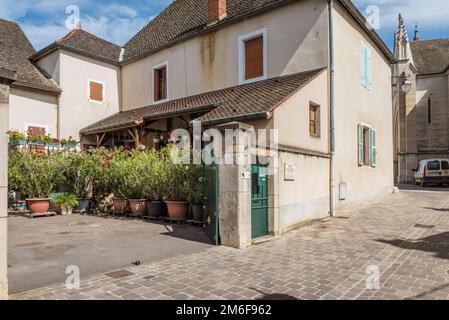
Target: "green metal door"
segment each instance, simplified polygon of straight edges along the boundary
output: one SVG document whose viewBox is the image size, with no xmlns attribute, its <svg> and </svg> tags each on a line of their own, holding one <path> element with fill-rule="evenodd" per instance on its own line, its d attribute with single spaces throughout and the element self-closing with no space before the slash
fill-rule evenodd
<svg viewBox="0 0 449 320">
<path fill-rule="evenodd" d="M 211 165 L 204 165 L 204 199 L 205 209 L 204 230 L 212 242 L 216 245 L 220 244 L 219 234 L 218 203 L 218 166 L 213 164 Z"/>
<path fill-rule="evenodd" d="M 253 165 L 252 168 L 252 212 L 251 216 L 252 234 L 253 239 L 268 235 L 268 187 L 267 170 L 267 166 Z"/>
</svg>

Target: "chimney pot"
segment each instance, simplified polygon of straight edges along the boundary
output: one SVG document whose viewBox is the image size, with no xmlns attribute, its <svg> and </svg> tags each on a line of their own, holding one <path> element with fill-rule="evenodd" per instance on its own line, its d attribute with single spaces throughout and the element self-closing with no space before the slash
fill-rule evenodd
<svg viewBox="0 0 449 320">
<path fill-rule="evenodd" d="M 227 15 L 227 0 L 208 0 L 208 23 L 209 25 L 214 24 L 224 19 Z"/>
</svg>

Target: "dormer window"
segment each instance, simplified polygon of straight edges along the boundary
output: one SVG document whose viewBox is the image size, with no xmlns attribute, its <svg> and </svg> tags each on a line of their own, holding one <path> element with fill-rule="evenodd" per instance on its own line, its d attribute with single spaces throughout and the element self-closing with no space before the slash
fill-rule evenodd
<svg viewBox="0 0 449 320">
<path fill-rule="evenodd" d="M 153 68 L 154 76 L 154 102 L 159 102 L 168 99 L 168 91 L 167 70 L 167 63 L 165 63 L 160 65 Z"/>
<path fill-rule="evenodd" d="M 104 102 L 104 94 L 105 86 L 103 82 L 92 80 L 88 80 L 88 97 L 89 101 L 93 102 L 102 103 Z"/>
<path fill-rule="evenodd" d="M 266 79 L 267 75 L 267 45 L 266 28 L 240 37 L 239 40 L 239 79 L 240 83 L 247 83 Z"/>
</svg>

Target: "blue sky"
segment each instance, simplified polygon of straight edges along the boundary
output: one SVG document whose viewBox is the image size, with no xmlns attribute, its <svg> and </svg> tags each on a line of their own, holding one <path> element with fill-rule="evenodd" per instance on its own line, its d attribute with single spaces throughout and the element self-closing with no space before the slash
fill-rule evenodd
<svg viewBox="0 0 449 320">
<path fill-rule="evenodd" d="M 84 29 L 120 45 L 125 43 L 153 17 L 169 4 L 172 0 L 87 0 L 0 0 L 0 17 L 18 21 L 35 47 L 39 49 L 68 33 L 65 23 L 67 17 L 66 8 L 70 5 L 75 5 L 79 7 L 82 24 Z M 397 16 L 400 11 L 403 15 L 412 36 L 415 22 L 419 23 L 422 38 L 427 39 L 445 37 L 449 37 L 449 0 L 352 0 L 362 13 L 369 16 L 370 12 L 365 10 L 371 6 L 379 7 L 379 15 L 380 29 L 377 30 L 387 44 L 391 46 L 394 31 L 397 25 Z"/>
</svg>

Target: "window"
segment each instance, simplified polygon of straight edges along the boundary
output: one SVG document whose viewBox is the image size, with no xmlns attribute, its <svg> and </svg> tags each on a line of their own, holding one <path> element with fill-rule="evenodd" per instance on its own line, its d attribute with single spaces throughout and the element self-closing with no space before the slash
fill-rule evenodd
<svg viewBox="0 0 449 320">
<path fill-rule="evenodd" d="M 362 43 L 361 48 L 361 82 L 362 86 L 368 89 L 370 89 L 372 84 L 372 56 L 371 49 L 364 43 Z"/>
<path fill-rule="evenodd" d="M 167 64 L 163 64 L 154 68 L 154 101 L 162 101 L 167 99 L 168 97 L 167 73 Z"/>
<path fill-rule="evenodd" d="M 309 132 L 311 136 L 314 136 L 319 137 L 320 135 L 320 106 L 311 102 L 310 101 L 309 108 Z"/>
<path fill-rule="evenodd" d="M 442 166 L 442 170 L 449 170 L 449 162 L 447 161 L 442 161 L 441 166 Z"/>
<path fill-rule="evenodd" d="M 377 167 L 377 131 L 369 126 L 362 124 L 358 124 L 358 162 L 359 166 L 366 166 Z"/>
<path fill-rule="evenodd" d="M 97 81 L 89 80 L 88 93 L 89 100 L 93 102 L 104 102 L 104 83 Z"/>
<path fill-rule="evenodd" d="M 427 163 L 427 169 L 430 171 L 439 171 L 441 167 L 440 166 L 440 162 L 437 160 L 433 161 L 431 161 Z"/>
<path fill-rule="evenodd" d="M 38 137 L 46 135 L 46 127 L 32 126 L 31 125 L 27 127 L 27 134 L 32 136 L 34 137 Z"/>
<path fill-rule="evenodd" d="M 239 79 L 240 83 L 246 83 L 265 79 L 267 75 L 266 30 L 262 29 L 240 37 L 239 40 Z"/>
</svg>

